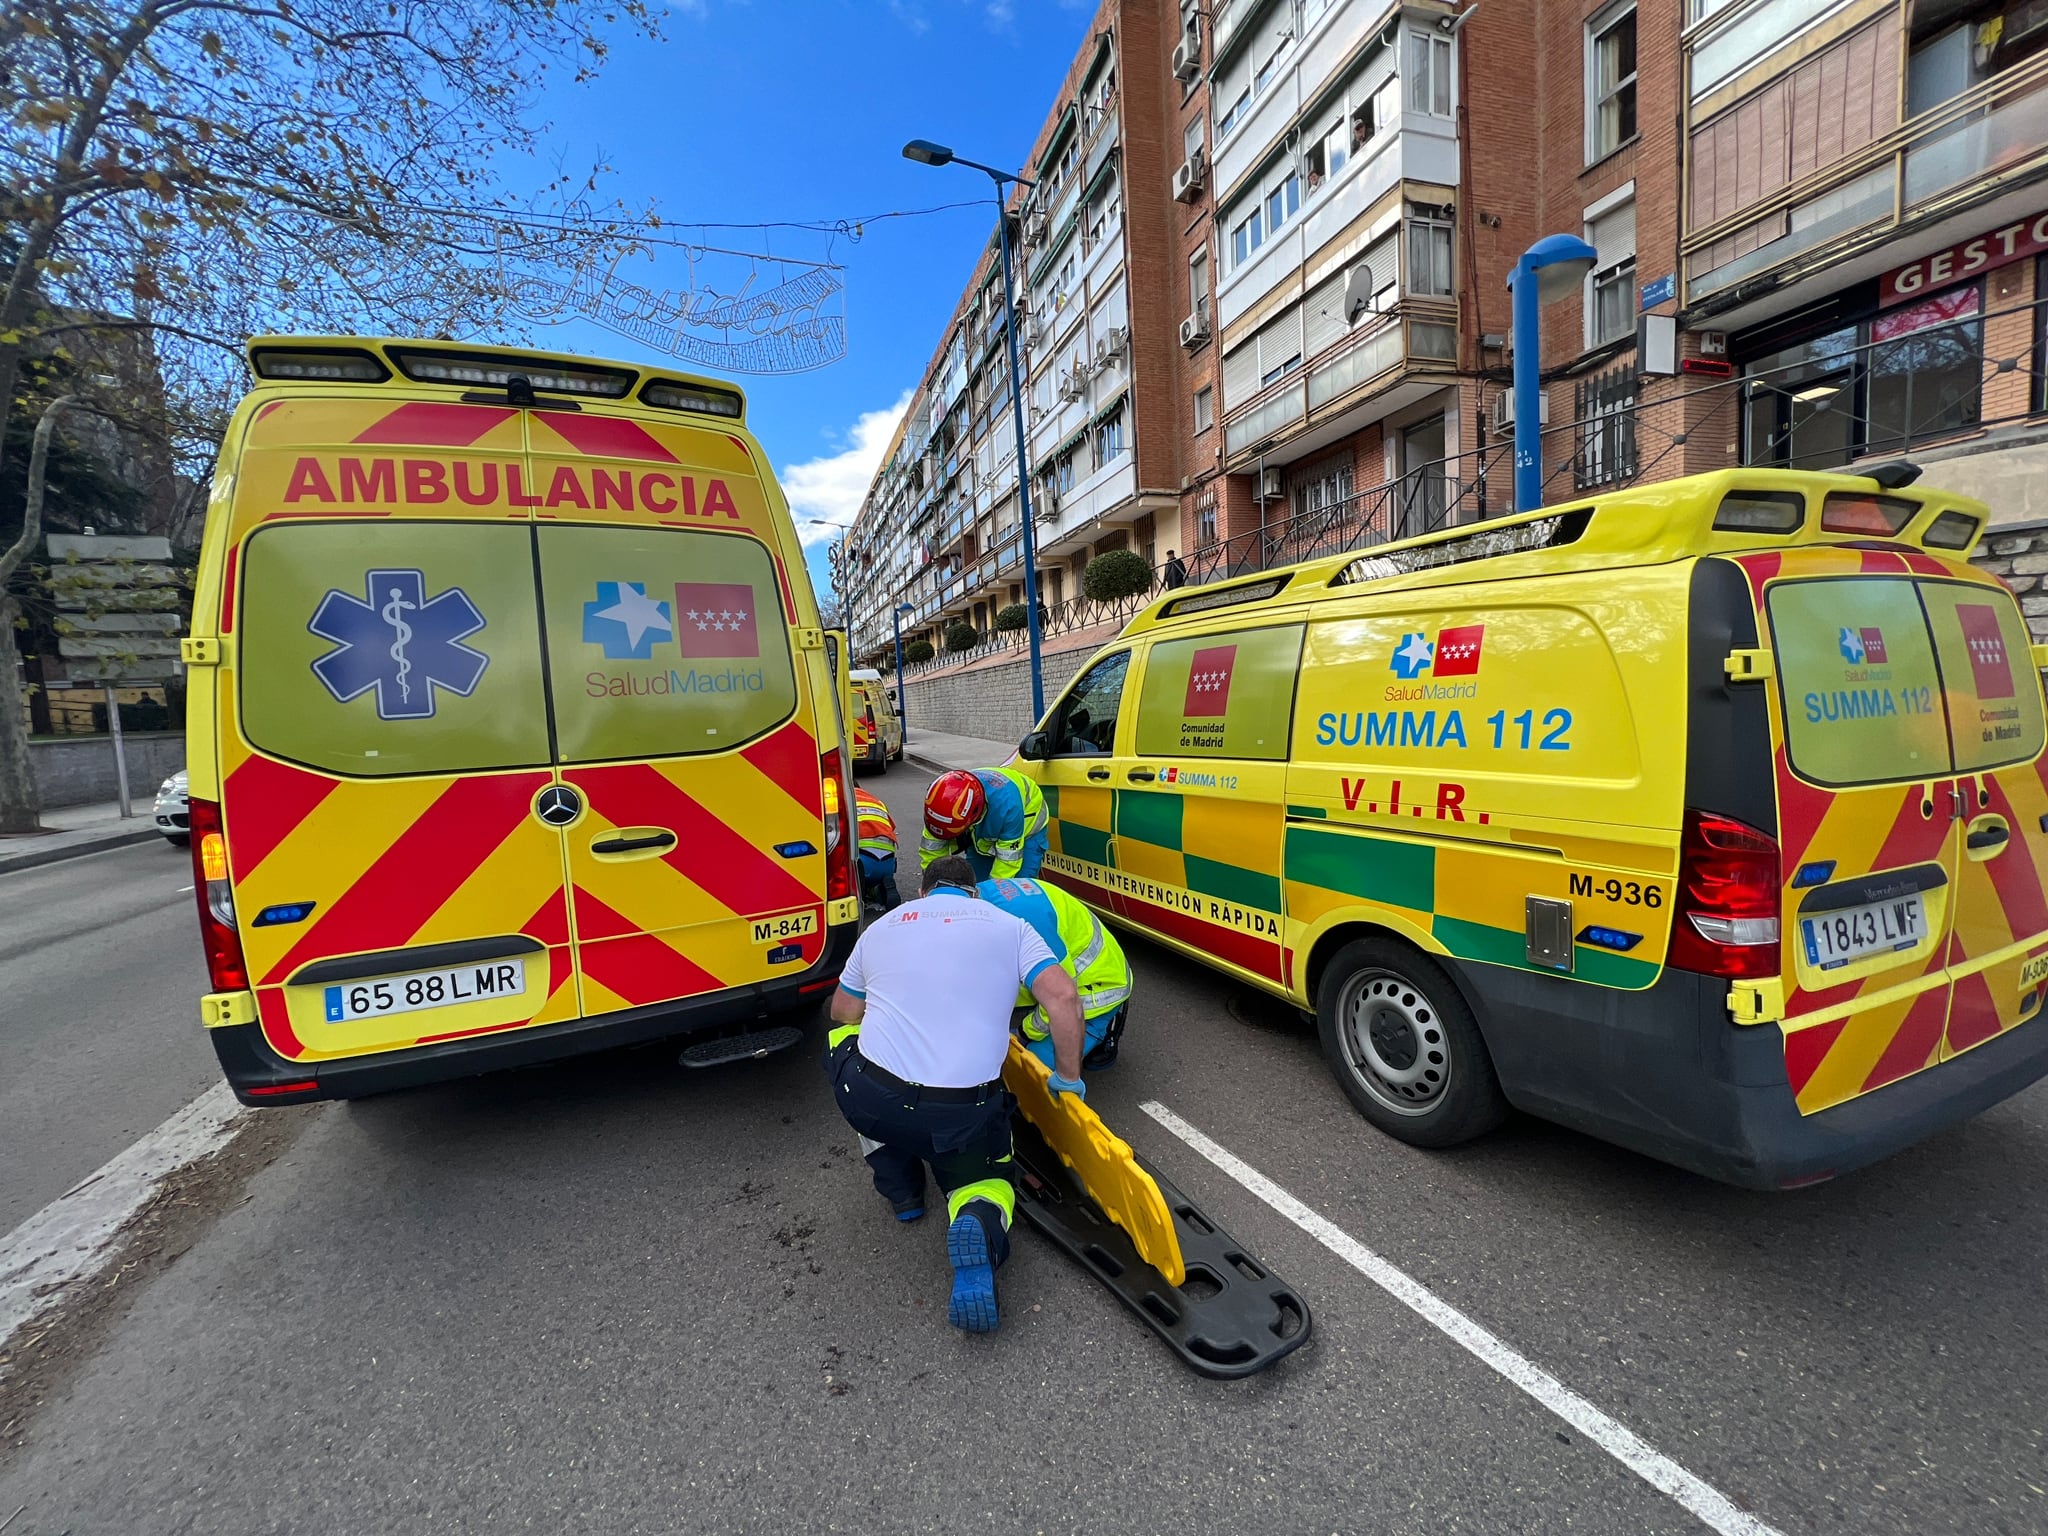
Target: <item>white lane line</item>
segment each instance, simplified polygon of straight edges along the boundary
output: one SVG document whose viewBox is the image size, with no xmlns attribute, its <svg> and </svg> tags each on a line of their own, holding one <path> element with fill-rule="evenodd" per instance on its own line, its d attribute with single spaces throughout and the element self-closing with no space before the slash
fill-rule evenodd
<svg viewBox="0 0 2048 1536">
<path fill-rule="evenodd" d="M 240 1128 L 246 1112 L 223 1082 L 207 1091 L 67 1192 L 0 1238 L 0 1349 L 20 1328 L 54 1304 L 60 1287 L 95 1270 L 118 1231 L 170 1174 L 225 1144 Z"/>
<path fill-rule="evenodd" d="M 1428 1289 L 1157 1102 L 1146 1102 L 1140 1107 L 1158 1123 L 1439 1330 L 1591 1440 L 1641 1478 L 1676 1501 L 1721 1536 L 1781 1536 L 1777 1530 L 1746 1511 Z"/>
</svg>

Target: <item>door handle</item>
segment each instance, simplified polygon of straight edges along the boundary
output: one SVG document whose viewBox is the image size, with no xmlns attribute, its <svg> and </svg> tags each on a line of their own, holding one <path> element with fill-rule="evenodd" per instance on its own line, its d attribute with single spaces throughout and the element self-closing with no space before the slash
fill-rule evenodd
<svg viewBox="0 0 2048 1536">
<path fill-rule="evenodd" d="M 618 855 L 632 853 L 648 853 L 669 848 L 676 844 L 677 838 L 673 832 L 663 829 L 631 829 L 595 839 L 590 845 L 591 853 L 602 855 Z"/>
<path fill-rule="evenodd" d="M 1127 771 L 1127 779 L 1131 782 L 1154 782 L 1157 776 L 1154 770 L 1142 768 L 1134 768 Z"/>
<path fill-rule="evenodd" d="M 1106 768 L 1089 768 L 1086 776 L 1092 781 L 1106 781 L 1110 779 L 1112 773 Z"/>
<path fill-rule="evenodd" d="M 1986 816 L 1972 824 L 1966 834 L 1966 847 L 1973 858 L 1988 859 L 2003 851 L 2010 838 L 2010 829 L 2002 817 Z"/>
</svg>

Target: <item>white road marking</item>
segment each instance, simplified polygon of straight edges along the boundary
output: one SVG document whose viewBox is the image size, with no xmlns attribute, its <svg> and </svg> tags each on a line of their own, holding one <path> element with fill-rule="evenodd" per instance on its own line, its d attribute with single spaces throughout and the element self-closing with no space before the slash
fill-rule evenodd
<svg viewBox="0 0 2048 1536">
<path fill-rule="evenodd" d="M 0 1239 L 0 1350 L 27 1323 L 56 1303 L 61 1287 L 95 1270 L 118 1232 L 170 1174 L 221 1147 L 240 1129 L 246 1114 L 224 1082 L 212 1088 Z"/>
<path fill-rule="evenodd" d="M 188 884 L 179 888 L 179 894 L 194 892 L 196 886 Z"/>
<path fill-rule="evenodd" d="M 1676 1501 L 1721 1536 L 1781 1536 L 1777 1530 L 1746 1511 L 1428 1289 L 1157 1102 L 1145 1102 L 1142 1110 L 1236 1181 L 1558 1417 L 1567 1422 L 1648 1483 Z"/>
</svg>

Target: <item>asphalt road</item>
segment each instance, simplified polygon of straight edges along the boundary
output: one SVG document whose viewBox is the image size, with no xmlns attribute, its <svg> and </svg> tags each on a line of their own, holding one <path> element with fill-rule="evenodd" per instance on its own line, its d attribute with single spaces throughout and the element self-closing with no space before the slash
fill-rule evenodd
<svg viewBox="0 0 2048 1536">
<path fill-rule="evenodd" d="M 2048 1530 L 2042 1311 L 2048 1096 L 2039 1089 L 1872 1171 L 1792 1196 L 1738 1192 L 1527 1120 L 1454 1154 L 1412 1152 L 1355 1116 L 1291 1015 L 1159 950 L 1132 945 L 1140 992 L 1120 1065 L 1091 1081 L 1091 1103 L 1316 1308 L 1316 1338 L 1262 1378 L 1222 1385 L 1191 1376 L 1088 1277 L 1025 1233 L 1003 1283 L 1004 1328 L 993 1338 L 965 1338 L 944 1323 L 947 1272 L 938 1224 L 899 1229 L 870 1188 L 809 1053 L 694 1075 L 652 1050 L 308 1111 L 304 1132 L 187 1254 L 157 1276 L 0 1472 L 0 1518 L 25 1505 L 9 1536 L 64 1532 L 479 1531 L 893 1531 L 1698 1532 L 1700 1523 L 1164 1132 L 1137 1105 L 1157 1099 L 1778 1531 L 2018 1536 Z M 875 784 L 910 828 L 924 777 L 900 767 Z"/>
<path fill-rule="evenodd" d="M 199 1024 L 198 1006 L 208 984 L 199 944 L 190 853 L 159 840 L 0 876 L 0 1234 L 4 1234 L 217 1081 L 218 1069 Z"/>
</svg>

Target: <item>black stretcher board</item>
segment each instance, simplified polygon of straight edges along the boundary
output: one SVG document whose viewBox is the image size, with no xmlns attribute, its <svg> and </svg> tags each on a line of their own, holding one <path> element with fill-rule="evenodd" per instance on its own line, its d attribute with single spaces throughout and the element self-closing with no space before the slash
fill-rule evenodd
<svg viewBox="0 0 2048 1536">
<path fill-rule="evenodd" d="M 1032 1227 L 1098 1279 L 1194 1371 L 1216 1379 L 1237 1379 L 1259 1373 L 1306 1342 L 1312 1329 L 1311 1312 L 1300 1295 L 1210 1219 L 1145 1158 L 1136 1161 L 1154 1179 L 1173 1217 L 1187 1275 L 1187 1283 L 1177 1288 L 1139 1257 L 1130 1237 L 1097 1208 L 1076 1176 L 1056 1155 L 1028 1119 L 1020 1113 L 1011 1116 L 1021 1212 Z"/>
</svg>

